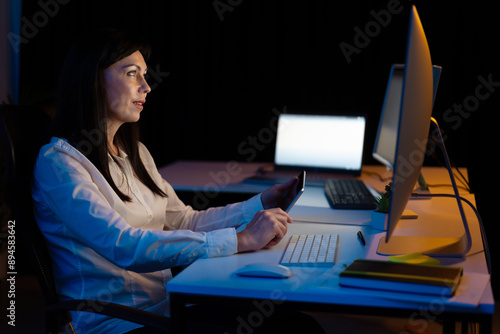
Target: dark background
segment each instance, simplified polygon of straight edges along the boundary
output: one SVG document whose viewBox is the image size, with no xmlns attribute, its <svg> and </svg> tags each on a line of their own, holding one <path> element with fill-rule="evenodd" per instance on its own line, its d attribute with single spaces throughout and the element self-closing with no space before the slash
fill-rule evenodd
<svg viewBox="0 0 500 334">
<path fill-rule="evenodd" d="M 495 262 L 498 245 L 494 245 L 493 232 L 499 219 L 494 208 L 499 201 L 499 184 L 495 163 L 499 140 L 497 128 L 500 82 L 498 41 L 499 31 L 492 5 L 487 1 L 398 1 L 403 12 L 390 16 L 390 22 L 372 35 L 368 44 L 347 60 L 339 45 L 343 42 L 353 45 L 357 28 L 362 30 L 376 22 L 372 11 L 379 13 L 394 1 L 274 1 L 270 0 L 160 1 L 47 0 L 42 2 L 24 0 L 23 5 L 23 25 L 25 41 L 21 45 L 20 104 L 40 105 L 53 110 L 58 73 L 70 44 L 82 32 L 100 26 L 134 30 L 148 39 L 154 48 L 149 64 L 151 90 L 141 117 L 142 140 L 150 150 L 159 166 L 181 159 L 256 161 L 271 161 L 273 157 L 273 136 L 261 137 L 276 115 L 273 111 L 296 110 L 305 113 L 363 112 L 369 115 L 364 163 L 375 164 L 371 152 L 390 68 L 393 63 L 404 63 L 410 4 L 416 4 L 427 36 L 433 63 L 444 67 L 433 114 L 441 126 L 450 157 L 456 165 L 467 167 L 479 208 L 485 222 Z M 499 84 L 491 87 L 490 95 L 461 114 L 453 111 L 457 106 L 473 102 L 480 84 L 479 76 Z M 258 138 L 261 134 L 256 157 L 245 154 L 241 148 L 250 143 L 249 136 Z M 428 158 L 425 165 L 438 164 Z"/>
<path fill-rule="evenodd" d="M 406 0 L 394 1 L 252 1 L 248 0 L 182 1 L 136 1 L 50 0 L 44 8 L 38 1 L 23 1 L 23 24 L 30 37 L 21 46 L 21 104 L 53 105 L 59 70 L 70 43 L 83 32 L 97 26 L 110 26 L 133 30 L 146 37 L 153 46 L 153 54 L 149 62 L 151 92 L 141 119 L 142 137 L 160 166 L 178 159 L 243 160 L 249 159 L 237 148 L 251 136 L 257 136 L 261 129 L 268 127 L 274 115 L 273 110 L 298 110 L 305 113 L 362 111 L 368 115 L 367 147 L 364 163 L 374 163 L 370 156 L 390 68 L 393 63 L 404 63 L 410 2 Z M 468 166 L 475 157 L 476 146 L 472 138 L 480 133 L 483 117 L 495 111 L 490 107 L 499 94 L 494 93 L 465 116 L 450 112 L 447 119 L 442 116 L 446 111 L 475 93 L 479 76 L 500 81 L 496 65 L 499 53 L 496 49 L 498 28 L 488 17 L 493 11 L 480 1 L 442 1 L 430 3 L 415 1 L 429 42 L 433 63 L 444 67 L 433 114 L 442 127 L 450 155 L 457 165 Z M 348 62 L 339 45 L 343 42 L 354 46 L 355 28 L 363 30 L 376 20 L 372 13 L 386 10 L 389 3 L 398 3 L 402 13 L 391 15 L 389 23 L 373 34 L 367 46 L 352 54 Z M 273 145 L 271 141 L 255 158 L 256 162 L 273 160 Z"/>
</svg>

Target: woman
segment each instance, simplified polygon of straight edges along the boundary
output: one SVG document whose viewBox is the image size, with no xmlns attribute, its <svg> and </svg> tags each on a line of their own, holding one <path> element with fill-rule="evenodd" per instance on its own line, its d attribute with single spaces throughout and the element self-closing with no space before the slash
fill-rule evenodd
<svg viewBox="0 0 500 334">
<path fill-rule="evenodd" d="M 137 124 L 150 89 L 145 79 L 149 49 L 141 40 L 117 31 L 107 30 L 83 39 L 70 50 L 61 74 L 58 109 L 50 135 L 50 142 L 41 148 L 34 171 L 33 195 L 37 222 L 47 241 L 52 258 L 57 290 L 62 299 L 95 299 L 127 305 L 165 315 L 169 315 L 166 283 L 171 277 L 170 267 L 189 264 L 200 258 L 230 255 L 239 252 L 254 250 L 277 244 L 286 234 L 287 224 L 292 222 L 289 215 L 277 207 L 286 190 L 296 184 L 294 180 L 273 187 L 245 202 L 197 212 L 181 202 L 170 185 L 161 177 L 148 150 L 138 140 Z M 124 333 L 140 326 L 132 323 L 85 312 L 72 312 L 73 326 L 78 333 Z M 236 229 L 246 224 L 246 228 L 236 234 Z"/>
</svg>

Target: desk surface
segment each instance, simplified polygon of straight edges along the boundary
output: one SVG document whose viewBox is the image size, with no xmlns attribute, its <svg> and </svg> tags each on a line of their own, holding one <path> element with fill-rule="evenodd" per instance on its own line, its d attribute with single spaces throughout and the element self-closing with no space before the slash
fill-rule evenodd
<svg viewBox="0 0 500 334">
<path fill-rule="evenodd" d="M 356 233 L 360 228 L 352 226 L 346 226 L 305 223 L 294 223 L 289 229 L 290 234 L 337 233 L 340 237 L 340 247 L 336 264 L 331 268 L 292 267 L 294 277 L 287 279 L 257 278 L 239 277 L 234 272 L 239 268 L 247 264 L 256 263 L 278 263 L 286 243 L 283 242 L 272 248 L 253 253 L 241 254 L 223 258 L 201 259 L 190 266 L 169 282 L 167 288 L 172 293 L 179 293 L 223 297 L 236 297 L 258 299 L 265 299 L 313 303 L 411 309 L 427 308 L 431 303 L 439 304 L 440 310 L 449 311 L 494 314 L 494 302 L 490 288 L 484 290 L 480 289 L 480 293 L 485 292 L 479 300 L 479 305 L 468 305 L 460 301 L 437 296 L 412 295 L 340 287 L 338 275 L 342 269 L 356 258 L 375 258 L 370 247 L 363 247 L 356 237 Z M 466 274 L 473 274 L 474 268 L 470 269 L 469 262 L 481 261 L 479 258 L 449 264 L 464 266 Z"/>
<path fill-rule="evenodd" d="M 269 262 L 278 263 L 286 243 L 287 237 L 278 245 L 261 251 L 224 257 L 198 260 L 169 282 L 168 289 L 171 293 L 191 294 L 211 296 L 268 299 L 315 303 L 411 309 L 427 308 L 434 302 L 445 311 L 490 314 L 494 313 L 494 300 L 490 283 L 485 283 L 486 288 L 477 291 L 469 280 L 487 278 L 487 269 L 478 222 L 472 210 L 466 206 L 465 209 L 472 235 L 472 249 L 465 258 L 440 258 L 441 263 L 446 265 L 463 266 L 465 275 L 463 293 L 469 293 L 479 300 L 477 305 L 464 304 L 464 299 L 457 300 L 439 297 L 414 296 L 411 301 L 400 294 L 383 293 L 342 287 L 338 286 L 338 274 L 345 265 L 357 258 L 388 259 L 376 252 L 379 241 L 384 232 L 370 228 L 370 211 L 334 210 L 330 208 L 321 187 L 307 187 L 305 192 L 290 213 L 295 222 L 289 226 L 288 234 L 339 233 L 340 245 L 336 265 L 331 268 L 293 268 L 294 277 L 284 280 L 238 277 L 234 273 L 237 269 L 249 263 Z M 244 179 L 255 172 L 262 164 L 210 162 L 191 162 L 178 162 L 160 169 L 161 174 L 177 190 L 205 191 L 211 187 L 220 191 L 259 192 L 266 186 L 243 183 Z M 410 200 L 408 207 L 419 215 L 419 219 L 400 221 L 394 235 L 458 236 L 464 232 L 455 199 L 435 198 L 429 200 Z M 380 166 L 366 166 L 362 178 L 364 182 L 381 192 L 387 182 L 379 179 L 389 177 L 390 173 Z M 422 173 L 429 184 L 450 184 L 447 172 L 441 168 L 423 168 Z M 358 230 L 363 231 L 367 244 L 363 247 L 355 235 Z M 431 188 L 432 193 L 451 193 L 451 187 Z M 463 196 L 474 202 L 474 196 L 462 191 Z"/>
<path fill-rule="evenodd" d="M 250 163 L 231 161 L 227 162 L 207 161 L 178 161 L 158 169 L 163 178 L 169 182 L 177 191 L 210 191 L 244 193 L 257 193 L 265 190 L 268 186 L 263 184 L 244 182 L 247 178 L 254 175 L 261 169 L 269 169 L 272 164 L 268 163 Z M 363 167 L 361 178 L 364 182 L 379 191 L 383 191 L 385 184 L 389 182 L 392 172 L 387 171 L 386 168 L 380 165 L 374 166 L 368 165 Z M 446 170 L 439 167 L 424 167 L 423 172 L 427 183 L 432 184 L 440 184 L 445 180 L 446 184 L 450 184 Z M 467 175 L 466 168 L 460 170 Z M 383 183 L 380 178 L 388 180 Z M 322 205 L 327 206 L 328 202 L 324 202 Z M 447 192 L 451 193 L 451 187 Z"/>
</svg>

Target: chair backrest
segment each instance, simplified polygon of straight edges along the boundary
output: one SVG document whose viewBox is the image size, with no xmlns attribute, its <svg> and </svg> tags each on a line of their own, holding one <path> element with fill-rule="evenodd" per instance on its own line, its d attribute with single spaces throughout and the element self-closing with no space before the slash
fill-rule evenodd
<svg viewBox="0 0 500 334">
<path fill-rule="evenodd" d="M 46 304 L 56 303 L 58 299 L 53 278 L 50 256 L 48 252 L 45 240 L 39 229 L 34 217 L 33 208 L 33 201 L 31 195 L 31 185 L 33 169 L 38 147 L 41 139 L 50 125 L 50 118 L 41 108 L 9 105 L 0 105 L 0 138 L 4 147 L 6 167 L 5 183 L 6 187 L 6 200 L 12 212 L 12 218 L 15 222 L 16 234 L 19 238 L 29 257 L 35 274 L 40 285 Z"/>
</svg>

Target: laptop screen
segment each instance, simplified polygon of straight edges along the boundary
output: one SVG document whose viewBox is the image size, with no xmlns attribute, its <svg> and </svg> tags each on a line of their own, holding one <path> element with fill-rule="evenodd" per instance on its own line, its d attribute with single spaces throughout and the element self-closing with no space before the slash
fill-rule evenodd
<svg viewBox="0 0 500 334">
<path fill-rule="evenodd" d="M 360 173 L 361 171 L 366 120 L 364 116 L 338 116 L 283 114 L 279 116 L 276 142 L 275 161 L 275 167 L 298 167 L 308 169 L 353 173 Z"/>
</svg>

